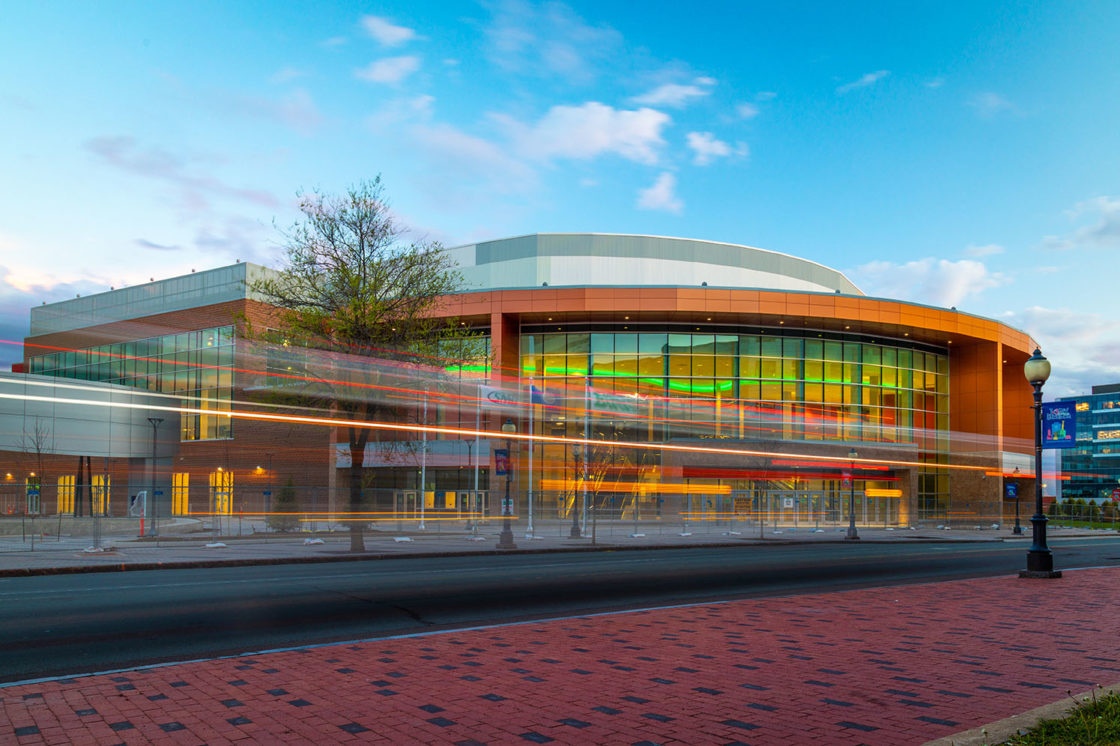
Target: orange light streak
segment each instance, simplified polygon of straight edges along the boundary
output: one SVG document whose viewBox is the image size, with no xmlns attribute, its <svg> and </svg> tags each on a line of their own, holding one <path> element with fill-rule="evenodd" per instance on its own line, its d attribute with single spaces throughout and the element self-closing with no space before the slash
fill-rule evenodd
<svg viewBox="0 0 1120 746">
<path fill-rule="evenodd" d="M 589 492 L 632 492 L 645 493 L 652 492 L 664 494 L 728 494 L 732 491 L 730 485 L 707 485 L 703 484 L 691 485 L 662 483 L 620 482 L 597 482 L 590 480 L 586 482 L 580 480 L 566 479 L 541 479 L 541 488 L 565 491 L 573 491 L 585 489 Z"/>
<path fill-rule="evenodd" d="M 502 431 L 427 425 L 355 420 L 341 418 L 317 417 L 233 410 L 219 411 L 194 407 L 178 407 L 133 403 L 125 403 L 20 394 L 0 394 L 0 398 L 110 408 L 114 407 L 150 411 L 206 415 L 235 419 L 315 425 L 330 427 L 353 427 L 390 432 L 430 434 L 475 437 L 571 445 L 622 447 L 645 450 L 747 456 L 791 458 L 789 453 L 732 448 L 724 448 L 675 444 L 576 438 L 520 433 L 506 433 Z M 876 464 L 965 471 L 986 471 L 989 467 L 968 465 L 934 464 L 910 460 L 857 458 L 855 464 Z M 842 465 L 853 462 L 848 456 L 822 456 L 813 458 Z"/>
</svg>

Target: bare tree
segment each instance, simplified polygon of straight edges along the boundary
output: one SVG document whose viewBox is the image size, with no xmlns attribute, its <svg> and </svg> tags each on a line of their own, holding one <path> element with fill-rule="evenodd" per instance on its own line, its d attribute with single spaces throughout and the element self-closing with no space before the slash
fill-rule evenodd
<svg viewBox="0 0 1120 746">
<path fill-rule="evenodd" d="M 33 484 L 38 487 L 39 497 L 39 503 L 36 507 L 36 512 L 41 512 L 42 489 L 44 470 L 45 456 L 53 451 L 53 435 L 49 422 L 42 417 L 34 416 L 29 422 L 25 417 L 24 424 L 24 430 L 18 442 L 18 447 L 24 459 L 30 461 L 28 484 Z M 30 506 L 26 502 L 26 491 L 22 512 L 27 513 Z"/>
<path fill-rule="evenodd" d="M 300 195 L 301 218 L 283 234 L 284 262 L 275 277 L 254 284 L 252 288 L 278 309 L 277 330 L 289 347 L 327 350 L 332 363 L 330 377 L 315 376 L 315 386 L 304 386 L 303 394 L 328 403 L 336 415 L 353 421 L 400 420 L 406 415 L 401 403 L 374 394 L 379 373 L 374 366 L 361 366 L 362 357 L 396 361 L 397 366 L 418 366 L 425 355 L 437 355 L 448 340 L 464 338 L 464 331 L 433 313 L 440 297 L 458 290 L 462 281 L 452 261 L 437 242 L 407 242 L 387 205 L 380 176 L 352 187 L 344 195 L 332 196 L 316 192 Z M 354 518 L 363 508 L 363 470 L 367 442 L 381 438 L 377 431 L 356 424 L 346 427 L 349 454 L 349 496 L 351 551 L 364 551 L 363 522 Z M 477 346 L 458 344 L 452 347 L 477 355 Z"/>
</svg>

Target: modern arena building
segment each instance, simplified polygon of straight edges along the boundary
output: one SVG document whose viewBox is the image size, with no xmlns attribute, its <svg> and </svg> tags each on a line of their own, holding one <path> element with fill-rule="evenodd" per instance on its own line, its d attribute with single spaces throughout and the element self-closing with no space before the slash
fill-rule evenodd
<svg viewBox="0 0 1120 746">
<path fill-rule="evenodd" d="M 400 513 L 459 516 L 481 503 L 494 512 L 505 477 L 491 477 L 506 444 L 501 424 L 514 431 L 514 513 L 543 525 L 586 520 L 588 505 L 598 517 L 638 521 L 682 514 L 693 520 L 762 517 L 778 525 L 846 525 L 850 503 L 859 525 L 899 526 L 963 521 L 1002 521 L 1013 509 L 1003 487 L 1015 468 L 1028 475 L 1032 443 L 1031 390 L 1021 371 L 1035 344 L 1028 335 L 996 321 L 958 311 L 866 296 L 841 273 L 814 262 L 762 249 L 707 241 L 635 235 L 537 234 L 448 248 L 463 274 L 463 291 L 443 298 L 437 312 L 488 338 L 489 360 L 473 365 L 433 365 L 441 397 L 426 391 L 422 423 L 445 428 L 392 455 L 370 446 L 365 459 L 373 507 Z M 42 511 L 81 511 L 63 497 L 82 463 L 115 495 L 98 504 L 121 512 L 130 495 L 151 484 L 163 515 L 267 511 L 273 494 L 290 478 L 307 513 L 345 512 L 347 454 L 337 430 L 315 425 L 231 417 L 246 402 L 260 402 L 300 365 L 298 349 L 263 349 L 240 332 L 246 322 L 267 327 L 273 311 L 247 285 L 270 270 L 244 263 L 33 308 L 22 374 L 6 376 L 6 385 L 32 387 L 66 377 L 95 386 L 123 386 L 178 398 L 184 413 L 168 412 L 126 457 L 81 461 L 80 442 L 51 452 L 49 469 L 40 468 Z M 27 478 L 21 472 L 7 478 L 22 490 Z"/>
</svg>

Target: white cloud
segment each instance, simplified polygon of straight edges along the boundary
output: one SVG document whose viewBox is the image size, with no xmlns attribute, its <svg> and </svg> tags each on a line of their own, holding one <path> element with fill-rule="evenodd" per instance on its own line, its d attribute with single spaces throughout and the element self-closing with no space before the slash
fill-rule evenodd
<svg viewBox="0 0 1120 746">
<path fill-rule="evenodd" d="M 362 16 L 361 23 L 367 33 L 381 44 L 387 46 L 398 46 L 417 38 L 416 32 L 412 29 L 392 24 L 384 18 L 372 15 Z"/>
<path fill-rule="evenodd" d="M 690 84 L 667 83 L 639 96 L 632 97 L 630 101 L 635 104 L 649 106 L 666 106 L 676 108 L 682 108 L 695 99 L 706 97 L 711 94 L 711 88 L 715 83 L 715 79 L 704 77 L 698 77 Z"/>
<path fill-rule="evenodd" d="M 930 258 L 925 258 L 901 264 L 885 261 L 876 261 L 858 267 L 852 273 L 857 285 L 870 295 L 903 299 L 943 307 L 957 306 L 968 297 L 978 295 L 987 289 L 1006 284 L 1009 280 L 1002 273 L 991 273 L 982 262 L 968 259 L 956 261 Z"/>
<path fill-rule="evenodd" d="M 322 43 L 323 46 L 329 48 L 336 48 L 344 45 L 348 43 L 348 39 L 343 36 L 335 36 L 324 40 Z"/>
<path fill-rule="evenodd" d="M 1005 253 L 1004 247 L 997 244 L 989 244 L 979 246 L 971 245 L 965 248 L 964 254 L 971 257 L 981 257 Z"/>
<path fill-rule="evenodd" d="M 420 58 L 412 55 L 406 55 L 379 59 L 373 62 L 364 68 L 356 70 L 354 74 L 357 78 L 371 82 L 393 84 L 399 83 L 418 69 L 420 64 Z"/>
<path fill-rule="evenodd" d="M 743 119 L 752 119 L 758 115 L 760 110 L 755 104 L 749 103 L 741 103 L 736 106 L 736 112 L 739 117 Z"/>
<path fill-rule="evenodd" d="M 1047 398 L 1088 393 L 1091 386 L 1120 381 L 1120 319 L 1099 314 L 1034 306 L 1021 311 L 1002 314 L 1000 320 L 1031 335 L 1038 343 L 1044 354 L 1051 361 L 1053 373 L 1046 385 L 1045 393 Z"/>
<path fill-rule="evenodd" d="M 532 125 L 526 125 L 503 115 L 495 115 L 494 119 L 506 128 L 512 139 L 518 152 L 528 158 L 542 160 L 557 158 L 588 159 L 610 152 L 640 163 L 653 164 L 658 160 L 658 148 L 664 144 L 660 131 L 671 121 L 669 116 L 653 109 L 619 110 L 598 102 L 587 102 L 579 106 L 553 106 L 542 118 Z"/>
<path fill-rule="evenodd" d="M 693 165 L 703 166 L 708 165 L 716 158 L 729 156 L 733 154 L 743 156 L 747 155 L 749 151 L 745 143 L 737 143 L 734 148 L 727 143 L 717 139 L 709 132 L 689 132 L 687 136 L 687 144 L 694 152 Z"/>
<path fill-rule="evenodd" d="M 776 98 L 777 94 L 776 92 L 768 91 L 761 91 L 755 95 L 757 101 L 763 102 L 764 101 L 768 101 Z"/>
<path fill-rule="evenodd" d="M 1012 113 L 1017 112 L 1018 108 L 1011 102 L 1000 94 L 992 92 L 982 92 L 974 96 L 968 101 L 968 105 L 975 109 L 981 118 L 990 118 L 1005 112 Z"/>
<path fill-rule="evenodd" d="M 671 172 L 661 172 L 654 184 L 647 188 L 639 191 L 637 206 L 640 209 L 665 211 L 680 215 L 683 209 L 683 202 L 675 195 L 676 179 Z"/>
<path fill-rule="evenodd" d="M 866 73 L 857 80 L 849 82 L 837 87 L 836 92 L 840 95 L 856 89 L 868 87 L 873 85 L 890 74 L 890 70 L 879 70 L 874 72 Z"/>
<path fill-rule="evenodd" d="M 940 76 L 933 78 L 928 80 L 924 82 L 924 85 L 929 88 L 934 89 L 939 88 L 943 86 L 945 82 L 945 78 Z"/>
</svg>

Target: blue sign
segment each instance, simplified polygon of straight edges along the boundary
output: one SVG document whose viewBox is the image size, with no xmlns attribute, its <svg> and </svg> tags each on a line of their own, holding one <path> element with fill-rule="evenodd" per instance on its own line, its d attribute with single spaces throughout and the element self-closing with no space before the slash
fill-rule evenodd
<svg viewBox="0 0 1120 746">
<path fill-rule="evenodd" d="M 1009 499 L 1017 499 L 1018 495 L 1018 484 L 1016 483 L 1010 482 L 1005 485 L 1006 497 Z"/>
<path fill-rule="evenodd" d="M 1067 448 L 1075 446 L 1076 434 L 1076 420 L 1074 406 L 1075 402 L 1052 402 L 1041 404 L 1042 448 Z"/>
<path fill-rule="evenodd" d="M 494 449 L 495 467 L 495 474 L 498 476 L 504 476 L 509 474 L 510 469 L 509 450 L 505 449 Z"/>
</svg>

